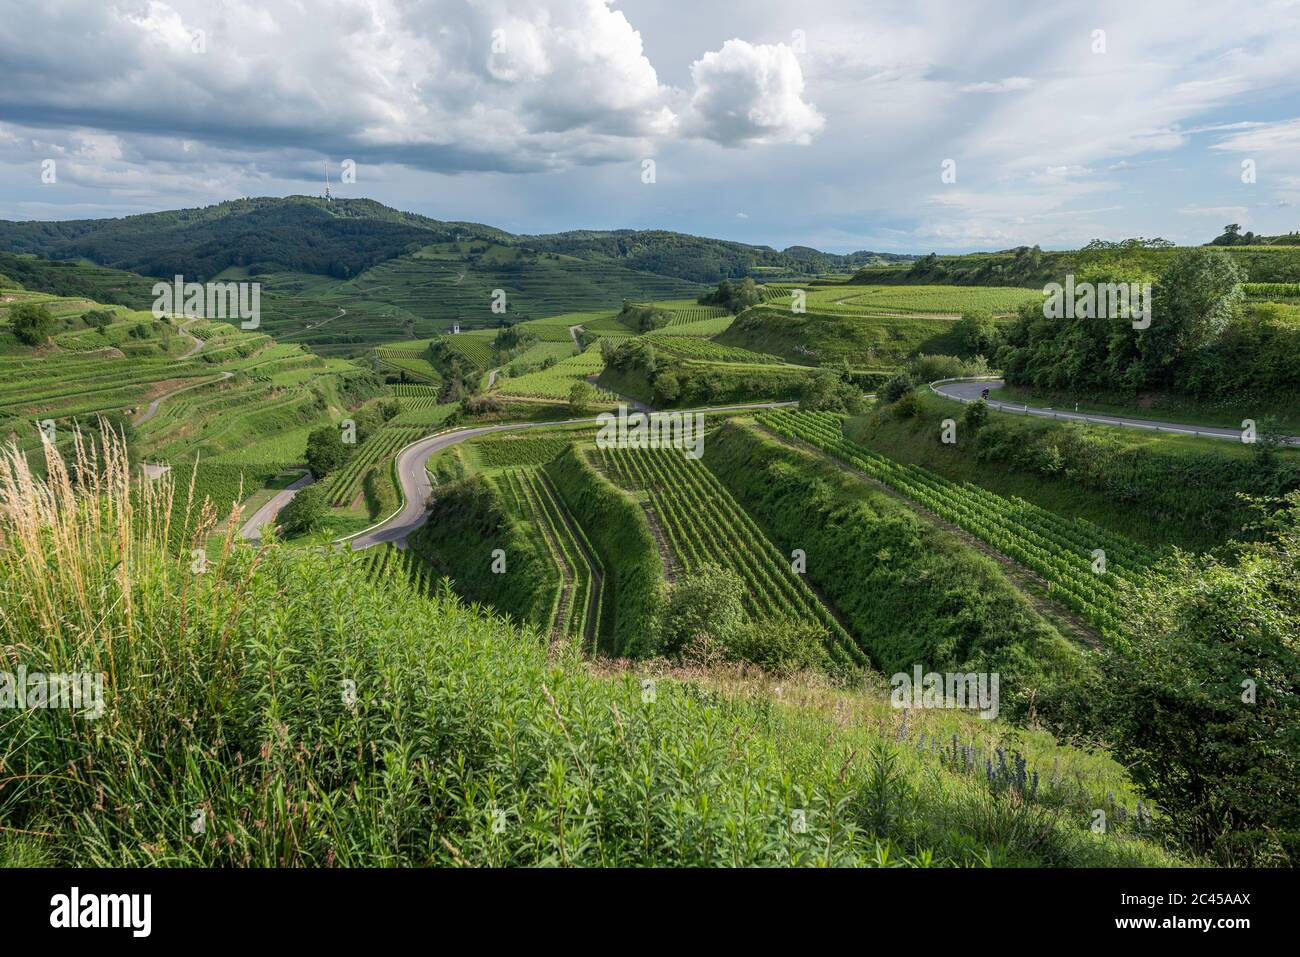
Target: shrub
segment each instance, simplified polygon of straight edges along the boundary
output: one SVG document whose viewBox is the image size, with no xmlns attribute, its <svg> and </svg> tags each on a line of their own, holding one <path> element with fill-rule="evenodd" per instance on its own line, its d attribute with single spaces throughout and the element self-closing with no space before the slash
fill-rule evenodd
<svg viewBox="0 0 1300 957">
<path fill-rule="evenodd" d="M 744 582 L 733 570 L 705 563 L 668 587 L 663 623 L 662 654 L 675 655 L 690 641 L 700 636 L 710 636 L 725 643 L 746 620 L 743 606 Z"/>
<path fill-rule="evenodd" d="M 9 320 L 13 332 L 20 341 L 28 345 L 37 346 L 44 344 L 48 339 L 54 323 L 53 317 L 44 305 L 30 302 L 20 302 L 9 307 Z"/>
<path fill-rule="evenodd" d="M 1167 813 L 1170 831 L 1189 849 L 1212 854 L 1223 863 L 1294 866 L 1300 858 L 1300 494 L 1296 492 L 1264 524 L 1266 540 L 1236 547 L 1232 564 L 1213 557 L 1178 555 L 1162 572 L 1157 585 L 1133 596 L 1128 639 L 1116 643 L 1104 666 L 1108 687 L 1109 732 L 1115 749 L 1138 780 Z"/>
<path fill-rule="evenodd" d="M 278 525 L 282 533 L 287 536 L 296 536 L 314 532 L 322 526 L 329 509 L 326 492 L 321 484 L 311 484 L 299 490 L 284 508 L 280 512 Z"/>
<path fill-rule="evenodd" d="M 985 400 L 981 399 L 967 405 L 963 418 L 965 425 L 973 431 L 979 430 L 987 423 L 989 415 L 989 408 Z"/>
<path fill-rule="evenodd" d="M 786 618 L 769 618 L 744 622 L 730 632 L 723 644 L 728 657 L 751 663 L 774 675 L 784 676 L 807 671 L 828 672 L 832 670 L 832 662 L 826 648 L 826 631 L 814 623 Z"/>
</svg>

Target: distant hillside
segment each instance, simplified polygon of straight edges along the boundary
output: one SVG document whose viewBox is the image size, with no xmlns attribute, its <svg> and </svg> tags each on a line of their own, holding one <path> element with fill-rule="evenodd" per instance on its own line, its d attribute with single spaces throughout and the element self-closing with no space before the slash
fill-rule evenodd
<svg viewBox="0 0 1300 957">
<path fill-rule="evenodd" d="M 1052 251 L 1023 246 L 1011 250 L 961 255 L 925 255 L 906 265 L 862 268 L 850 282 L 863 284 L 906 283 L 1010 286 L 1038 286 L 1093 265 L 1122 262 L 1156 274 L 1182 247 L 1154 248 L 1134 248 L 1119 246 L 1114 248 Z M 1300 282 L 1300 246 L 1269 246 L 1223 246 L 1245 271 L 1251 282 Z"/>
<path fill-rule="evenodd" d="M 369 199 L 340 199 L 330 202 L 314 197 L 236 199 L 207 207 L 143 214 L 121 218 L 43 222 L 0 221 L 0 249 L 58 259 L 88 259 L 100 264 L 152 276 L 184 275 L 203 282 L 232 267 L 253 273 L 295 272 L 349 279 L 376 265 L 433 244 L 482 241 L 602 263 L 611 261 L 625 268 L 702 284 L 756 273 L 801 275 L 850 270 L 870 263 L 906 261 L 911 257 L 863 252 L 841 256 L 797 246 L 785 251 L 658 230 L 575 231 L 551 235 L 517 236 L 483 224 L 442 221 L 396 210 Z"/>
<path fill-rule="evenodd" d="M 861 251 L 846 255 L 829 254 L 808 247 L 792 246 L 781 252 L 766 246 L 756 246 L 665 231 L 620 230 L 611 232 L 580 231 L 522 238 L 522 244 L 534 250 L 562 253 L 588 259 L 608 259 L 633 269 L 707 283 L 715 283 L 725 278 L 741 278 L 748 275 L 810 275 L 851 270 L 864 265 L 882 262 L 909 262 L 914 257 Z"/>
</svg>

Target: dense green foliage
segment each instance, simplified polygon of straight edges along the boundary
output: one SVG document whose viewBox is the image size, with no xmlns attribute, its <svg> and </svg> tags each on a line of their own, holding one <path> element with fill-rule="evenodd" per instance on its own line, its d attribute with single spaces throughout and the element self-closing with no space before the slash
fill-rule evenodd
<svg viewBox="0 0 1300 957">
<path fill-rule="evenodd" d="M 48 310 L 43 304 L 30 302 L 19 302 L 10 306 L 7 311 L 8 322 L 15 336 L 25 344 L 33 346 L 43 345 L 48 339 L 53 326 L 53 318 Z"/>
<path fill-rule="evenodd" d="M 1221 863 L 1294 866 L 1300 857 L 1300 493 L 1291 494 L 1288 505 L 1264 523 L 1265 539 L 1236 549 L 1229 562 L 1184 556 L 1162 570 L 1158 581 L 1134 598 L 1129 637 L 1117 642 L 1106 664 L 1108 730 L 1118 755 L 1169 816 L 1169 826 L 1180 842 L 1196 851 L 1212 853 Z"/>
<path fill-rule="evenodd" d="M 730 313 L 737 314 L 762 301 L 760 290 L 752 278 L 747 277 L 736 283 L 724 278 L 714 290 L 701 295 L 698 300 L 699 304 L 723 307 Z"/>
<path fill-rule="evenodd" d="M 328 513 L 329 504 L 325 490 L 318 484 L 311 484 L 299 490 L 285 507 L 281 511 L 278 518 L 280 531 L 287 536 L 298 536 L 314 532 L 321 527 Z"/>
<path fill-rule="evenodd" d="M 544 468 L 569 513 L 579 522 L 606 571 L 605 592 L 598 650 L 617 656 L 641 657 L 657 652 L 664 597 L 663 566 L 643 511 L 637 503 L 598 473 L 573 446 Z"/>
<path fill-rule="evenodd" d="M 550 587 L 554 573 L 542 541 L 509 512 L 496 485 L 481 474 L 438 488 L 430 507 L 426 523 L 407 540 L 410 548 L 453 581 L 458 593 L 470 601 L 487 603 L 518 621 L 548 628 L 552 613 Z"/>
</svg>

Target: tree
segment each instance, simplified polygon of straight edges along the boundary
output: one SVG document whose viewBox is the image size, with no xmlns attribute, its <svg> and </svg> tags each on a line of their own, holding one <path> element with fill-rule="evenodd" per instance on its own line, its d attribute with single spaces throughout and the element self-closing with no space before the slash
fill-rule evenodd
<svg viewBox="0 0 1300 957">
<path fill-rule="evenodd" d="M 964 313 L 954 328 L 965 354 L 991 356 L 995 347 L 997 330 L 992 314 L 988 311 L 978 310 Z"/>
<path fill-rule="evenodd" d="M 668 655 L 677 654 L 689 642 L 703 635 L 725 643 L 746 620 L 743 604 L 744 583 L 734 571 L 710 564 L 705 564 L 673 583 L 669 591 L 663 622 L 662 651 Z"/>
<path fill-rule="evenodd" d="M 677 375 L 672 372 L 660 372 L 656 377 L 654 383 L 654 397 L 657 404 L 662 405 L 670 405 L 678 400 L 681 394 L 681 384 Z"/>
<path fill-rule="evenodd" d="M 568 401 L 570 410 L 575 416 L 584 416 L 590 412 L 597 396 L 596 389 L 589 383 L 585 381 L 576 381 L 570 389 Z"/>
<path fill-rule="evenodd" d="M 334 425 L 324 425 L 312 431 L 308 436 L 305 455 L 307 464 L 314 477 L 319 480 L 342 465 L 350 455 L 350 448 L 343 444 L 339 428 Z"/>
<path fill-rule="evenodd" d="M 1300 491 L 1294 491 L 1254 529 L 1264 540 L 1236 545 L 1232 558 L 1178 554 L 1159 570 L 1151 586 L 1132 593 L 1124 636 L 1116 640 L 1103 666 L 1108 688 L 1106 728 L 1117 757 L 1130 769 L 1135 781 L 1162 807 L 1171 833 L 1193 851 L 1210 853 L 1224 863 L 1293 864 L 1300 858 Z"/>
<path fill-rule="evenodd" d="M 1178 254 L 1160 276 L 1154 291 L 1153 319 L 1151 325 L 1138 333 L 1142 383 L 1153 384 L 1166 381 L 1177 364 L 1211 343 L 1226 326 L 1239 316 L 1244 296 L 1242 286 L 1245 276 L 1233 258 L 1225 252 L 1204 248 L 1197 248 Z"/>
<path fill-rule="evenodd" d="M 833 370 L 823 369 L 809 376 L 804 383 L 800 400 L 800 409 L 804 411 L 828 411 L 844 413 L 852 415 L 860 414 L 864 407 L 861 389 L 850 382 L 845 381 Z"/>
<path fill-rule="evenodd" d="M 311 484 L 299 490 L 280 513 L 278 525 L 282 533 L 288 536 L 293 536 L 310 533 L 321 527 L 328 513 L 328 504 L 325 492 L 321 484 Z"/>
<path fill-rule="evenodd" d="M 87 312 L 82 316 L 83 321 L 88 326 L 102 332 L 114 322 L 114 311 L 106 309 L 95 309 Z"/>
<path fill-rule="evenodd" d="M 20 302 L 9 307 L 10 324 L 15 335 L 20 341 L 28 345 L 37 346 L 44 344 L 48 339 L 53 326 L 53 317 L 43 304 L 29 302 Z"/>
</svg>

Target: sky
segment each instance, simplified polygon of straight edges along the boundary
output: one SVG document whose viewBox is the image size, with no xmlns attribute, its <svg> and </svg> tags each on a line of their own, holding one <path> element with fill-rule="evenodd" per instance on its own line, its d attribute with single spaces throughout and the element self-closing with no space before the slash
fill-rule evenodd
<svg viewBox="0 0 1300 957">
<path fill-rule="evenodd" d="M 806 245 L 830 251 L 961 252 L 1029 245 L 1071 249 L 1096 238 L 1164 237 L 1182 244 L 1203 244 L 1232 222 L 1264 235 L 1300 230 L 1300 0 L 1086 2 L 638 0 L 0 0 L 0 219 L 45 220 L 114 216 L 215 203 L 242 196 L 321 194 L 327 162 L 336 196 L 363 196 L 439 219 L 478 221 L 523 234 L 579 229 L 660 228 L 772 246 Z"/>
</svg>

